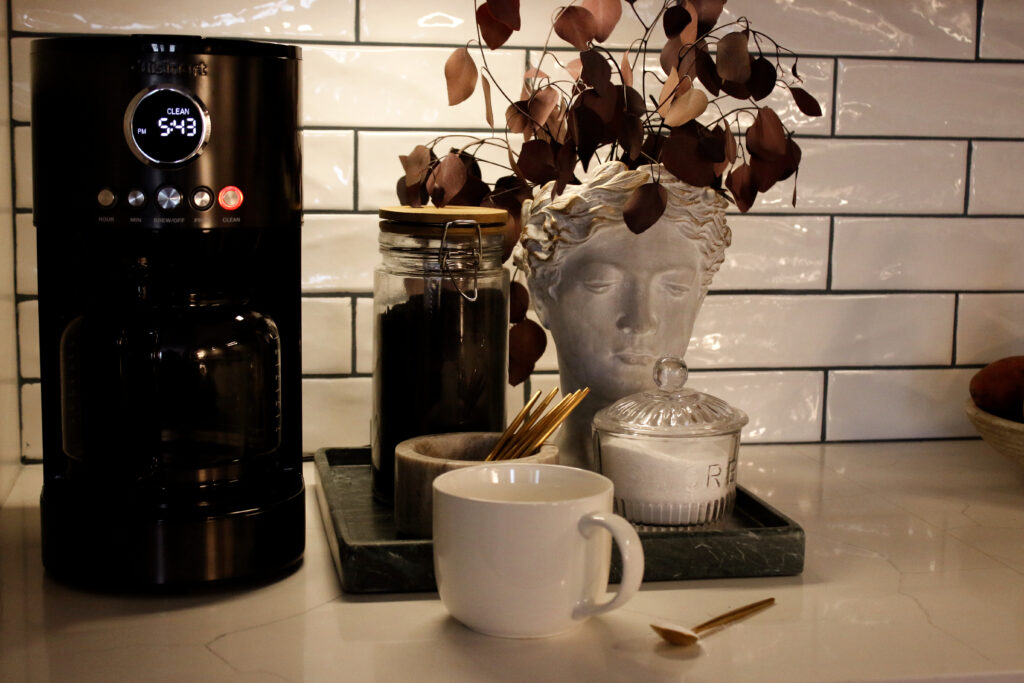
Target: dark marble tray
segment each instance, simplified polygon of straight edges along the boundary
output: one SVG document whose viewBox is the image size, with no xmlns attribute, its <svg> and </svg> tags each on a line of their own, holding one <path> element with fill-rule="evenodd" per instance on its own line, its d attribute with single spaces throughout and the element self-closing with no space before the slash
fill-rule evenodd
<svg viewBox="0 0 1024 683">
<path fill-rule="evenodd" d="M 316 493 L 334 562 L 345 593 L 421 592 L 436 591 L 431 540 L 398 538 L 391 509 L 372 499 L 368 448 L 319 450 L 314 457 L 318 482 Z M 645 555 L 644 582 L 710 578 L 797 575 L 803 571 L 805 538 L 802 527 L 739 486 L 732 515 L 714 524 L 697 527 L 637 527 Z M 617 552 L 613 553 L 611 583 L 617 583 L 622 572 Z"/>
</svg>

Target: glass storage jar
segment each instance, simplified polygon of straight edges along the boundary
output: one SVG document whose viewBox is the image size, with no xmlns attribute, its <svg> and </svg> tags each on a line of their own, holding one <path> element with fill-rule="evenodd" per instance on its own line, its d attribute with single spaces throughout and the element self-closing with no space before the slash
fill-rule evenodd
<svg viewBox="0 0 1024 683">
<path fill-rule="evenodd" d="M 397 444 L 412 437 L 430 434 L 472 431 L 502 431 L 504 424 L 508 326 L 509 274 L 502 264 L 504 232 L 508 216 L 505 210 L 476 207 L 404 207 L 380 208 L 380 250 L 382 259 L 374 274 L 374 355 L 371 442 L 373 494 L 381 502 L 392 503 L 394 494 L 394 452 Z"/>
<path fill-rule="evenodd" d="M 749 421 L 746 414 L 714 396 L 686 388 L 687 366 L 681 359 L 666 357 L 658 360 L 654 368 L 654 379 L 657 389 L 630 395 L 599 411 L 593 421 L 595 451 L 601 472 L 614 481 L 615 511 L 633 522 L 652 525 L 692 525 L 717 521 L 730 511 L 735 501 L 737 462 L 741 428 Z"/>
</svg>

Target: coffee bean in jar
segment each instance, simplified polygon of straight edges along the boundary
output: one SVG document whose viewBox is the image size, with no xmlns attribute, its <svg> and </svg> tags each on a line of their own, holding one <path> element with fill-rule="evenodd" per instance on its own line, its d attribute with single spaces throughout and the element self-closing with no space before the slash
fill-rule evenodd
<svg viewBox="0 0 1024 683">
<path fill-rule="evenodd" d="M 507 360 L 509 273 L 501 264 L 507 211 L 477 207 L 402 207 L 380 208 L 380 263 L 374 273 L 375 340 L 371 437 L 373 497 L 388 504 L 394 500 L 394 447 L 405 439 L 428 434 L 469 431 L 501 431 L 504 425 Z"/>
</svg>

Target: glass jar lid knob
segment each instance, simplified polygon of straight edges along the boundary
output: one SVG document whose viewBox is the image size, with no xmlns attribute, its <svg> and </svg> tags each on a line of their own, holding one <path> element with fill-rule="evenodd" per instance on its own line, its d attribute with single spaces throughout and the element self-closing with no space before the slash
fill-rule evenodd
<svg viewBox="0 0 1024 683">
<path fill-rule="evenodd" d="M 671 356 L 665 356 L 656 361 L 653 370 L 653 378 L 656 385 L 662 391 L 674 393 L 682 390 L 688 378 L 688 367 L 683 359 Z"/>
</svg>

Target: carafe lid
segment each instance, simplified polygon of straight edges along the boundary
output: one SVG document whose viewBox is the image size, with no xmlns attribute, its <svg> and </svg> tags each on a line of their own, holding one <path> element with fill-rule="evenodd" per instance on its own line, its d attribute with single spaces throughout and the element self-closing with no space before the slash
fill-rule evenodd
<svg viewBox="0 0 1024 683">
<path fill-rule="evenodd" d="M 688 374 L 687 366 L 681 358 L 662 357 L 654 364 L 653 375 L 656 389 L 639 392 L 618 400 L 595 415 L 593 422 L 594 428 L 603 432 L 668 437 L 708 436 L 738 432 L 748 421 L 747 415 L 715 396 L 684 387 Z"/>
</svg>

